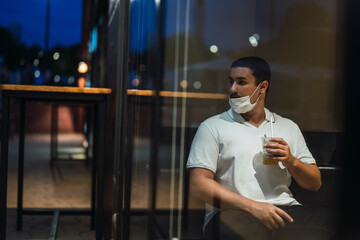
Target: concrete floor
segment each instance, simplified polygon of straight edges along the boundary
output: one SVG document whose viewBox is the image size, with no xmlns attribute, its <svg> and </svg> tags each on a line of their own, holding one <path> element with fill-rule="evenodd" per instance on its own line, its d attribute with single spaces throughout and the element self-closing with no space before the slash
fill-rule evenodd
<svg viewBox="0 0 360 240">
<path fill-rule="evenodd" d="M 84 161 L 56 162 L 52 168 L 49 161 L 50 151 L 50 136 L 46 134 L 27 134 L 25 140 L 24 198 L 24 208 L 90 208 L 90 180 L 91 168 Z M 9 165 L 7 206 L 8 204 L 7 229 L 7 239 L 48 239 L 52 216 L 36 215 L 23 215 L 23 231 L 16 231 L 17 178 L 17 160 L 18 138 L 12 138 L 9 147 Z M 148 163 L 149 140 L 135 140 L 131 205 L 132 209 L 145 209 L 149 207 Z M 96 233 L 90 229 L 90 216 L 60 216 L 57 235 L 57 239 L 94 239 Z M 170 201 L 170 188 L 171 172 L 168 168 L 168 157 L 171 152 L 169 146 L 160 146 L 160 152 L 157 194 L 157 209 L 167 209 L 171 206 Z M 202 213 L 203 203 L 189 196 L 189 208 L 195 211 L 197 218 L 190 217 L 190 230 L 185 230 L 183 236 L 189 239 L 201 239 Z M 69 151 L 80 151 L 84 139 L 83 134 L 67 133 L 59 135 L 59 149 Z M 130 239 L 146 239 L 147 218 L 143 216 L 131 216 L 130 227 Z M 159 217 L 159 222 L 163 222 L 165 230 L 168 226 L 168 217 Z M 175 193 L 178 189 L 178 185 L 175 179 Z M 174 206 L 178 205 L 176 193 Z M 178 178 L 178 172 L 174 177 Z"/>
<path fill-rule="evenodd" d="M 90 208 L 90 182 L 91 170 L 90 166 L 86 166 L 84 161 L 63 161 L 55 162 L 53 167 L 50 166 L 50 135 L 26 135 L 25 145 L 24 176 L 24 200 L 23 204 L 25 208 Z M 15 139 L 10 142 L 9 152 L 8 199 L 8 208 L 16 208 L 17 186 L 17 169 L 18 165 L 17 156 L 18 141 Z M 59 140 L 60 150 L 69 145 L 73 146 L 74 150 L 81 148 L 82 142 L 84 138 L 81 134 L 64 134 L 59 136 Z"/>
<path fill-rule="evenodd" d="M 90 185 L 91 167 L 86 165 L 84 161 L 73 161 L 55 162 L 52 168 L 50 165 L 50 135 L 46 134 L 38 134 L 34 135 L 26 135 L 25 140 L 24 181 L 23 208 L 76 208 L 85 209 L 90 208 Z M 50 231 L 52 216 L 40 215 L 24 215 L 23 220 L 23 227 L 22 231 L 16 231 L 17 184 L 17 178 L 18 156 L 17 152 L 18 146 L 18 138 L 12 138 L 9 145 L 9 164 L 7 204 L 8 208 L 7 225 L 7 239 L 48 239 Z M 94 239 L 95 232 L 90 230 L 90 216 L 60 216 L 57 235 L 57 239 Z M 77 151 L 81 148 L 84 139 L 82 134 L 73 134 L 59 134 L 59 150 L 61 151 L 70 146 Z"/>
</svg>

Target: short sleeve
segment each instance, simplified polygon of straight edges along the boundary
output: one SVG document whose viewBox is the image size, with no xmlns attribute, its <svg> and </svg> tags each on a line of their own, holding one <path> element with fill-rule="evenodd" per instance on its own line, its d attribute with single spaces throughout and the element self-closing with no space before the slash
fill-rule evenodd
<svg viewBox="0 0 360 240">
<path fill-rule="evenodd" d="M 315 164 L 316 162 L 312 155 L 307 146 L 304 138 L 298 126 L 296 124 L 296 135 L 295 150 L 293 154 L 294 156 L 303 162 L 309 164 Z"/>
<path fill-rule="evenodd" d="M 217 167 L 217 162 L 219 154 L 219 148 L 217 139 L 211 131 L 209 127 L 203 122 L 199 127 L 195 136 L 192 143 L 187 163 L 187 168 L 191 168 L 198 167 L 207 169 L 213 171 L 215 174 Z"/>
</svg>

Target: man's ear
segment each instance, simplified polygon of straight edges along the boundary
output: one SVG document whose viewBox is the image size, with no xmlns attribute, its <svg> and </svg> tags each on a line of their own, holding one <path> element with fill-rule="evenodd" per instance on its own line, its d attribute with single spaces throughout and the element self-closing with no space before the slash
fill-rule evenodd
<svg viewBox="0 0 360 240">
<path fill-rule="evenodd" d="M 266 80 L 265 80 L 260 83 L 261 85 L 261 86 L 259 90 L 260 91 L 263 93 L 265 93 L 267 91 L 269 84 L 270 83 Z"/>
</svg>

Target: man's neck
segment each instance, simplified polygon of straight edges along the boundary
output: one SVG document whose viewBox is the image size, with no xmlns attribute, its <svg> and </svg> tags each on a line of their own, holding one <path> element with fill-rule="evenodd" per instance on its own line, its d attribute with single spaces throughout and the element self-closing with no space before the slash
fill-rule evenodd
<svg viewBox="0 0 360 240">
<path fill-rule="evenodd" d="M 241 115 L 245 120 L 256 127 L 259 127 L 264 120 L 265 120 L 265 113 L 264 106 L 257 105 L 252 111 L 242 114 Z"/>
</svg>

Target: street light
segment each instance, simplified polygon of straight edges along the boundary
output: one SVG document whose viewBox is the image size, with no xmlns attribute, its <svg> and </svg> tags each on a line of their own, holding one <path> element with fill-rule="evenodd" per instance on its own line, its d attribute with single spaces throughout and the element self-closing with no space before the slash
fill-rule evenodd
<svg viewBox="0 0 360 240">
<path fill-rule="evenodd" d="M 59 59 L 60 57 L 60 56 L 59 52 L 55 52 L 53 55 L 53 60 L 55 60 L 55 61 Z"/>
<path fill-rule="evenodd" d="M 81 73 L 86 73 L 88 70 L 88 66 L 85 62 L 81 61 L 82 62 L 79 62 L 78 68 L 78 72 Z"/>
</svg>

